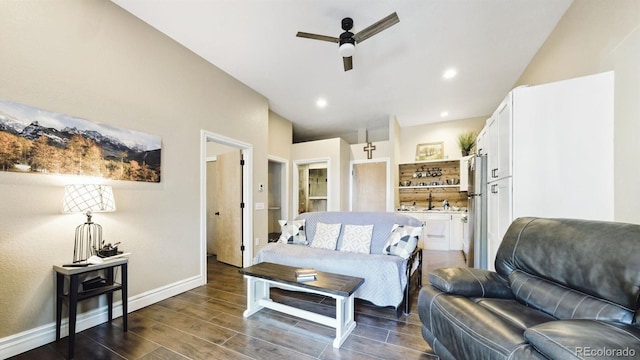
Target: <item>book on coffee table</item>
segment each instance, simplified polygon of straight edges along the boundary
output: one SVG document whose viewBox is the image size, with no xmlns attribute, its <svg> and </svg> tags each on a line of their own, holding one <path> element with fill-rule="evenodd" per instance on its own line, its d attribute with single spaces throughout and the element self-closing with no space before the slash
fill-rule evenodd
<svg viewBox="0 0 640 360">
<path fill-rule="evenodd" d="M 302 281 L 315 280 L 317 273 L 318 272 L 314 269 L 310 268 L 299 268 L 295 270 L 296 279 Z"/>
</svg>

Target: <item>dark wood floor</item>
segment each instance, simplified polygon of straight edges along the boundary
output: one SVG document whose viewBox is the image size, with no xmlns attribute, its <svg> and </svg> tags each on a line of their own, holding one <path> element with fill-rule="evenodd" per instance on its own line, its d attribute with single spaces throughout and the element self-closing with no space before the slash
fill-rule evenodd
<svg viewBox="0 0 640 360">
<path fill-rule="evenodd" d="M 208 263 L 208 284 L 136 311 L 129 314 L 129 332 L 122 333 L 120 318 L 76 334 L 75 359 L 320 359 L 435 359 L 428 344 L 422 339 L 417 311 L 417 293 L 412 299 L 412 313 L 397 319 L 392 308 L 380 308 L 356 299 L 356 328 L 339 350 L 330 345 L 335 334 L 333 329 L 266 309 L 246 319 L 241 316 L 246 306 L 245 283 L 236 268 L 216 262 L 215 257 L 210 257 Z M 310 294 L 304 294 L 272 289 L 272 299 L 333 316 L 332 299 Z M 461 252 L 424 251 L 423 284 L 429 283 L 426 276 L 430 269 L 448 266 L 465 266 Z M 66 338 L 11 358 L 16 360 L 31 359 L 66 359 Z"/>
</svg>

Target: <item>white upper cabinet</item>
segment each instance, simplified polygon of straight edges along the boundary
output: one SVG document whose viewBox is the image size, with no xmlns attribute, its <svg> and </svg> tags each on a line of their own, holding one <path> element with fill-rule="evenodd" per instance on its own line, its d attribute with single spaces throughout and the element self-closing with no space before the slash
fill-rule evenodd
<svg viewBox="0 0 640 360">
<path fill-rule="evenodd" d="M 512 133 L 513 111 L 513 94 L 511 91 L 501 104 L 496 113 L 498 129 L 498 145 L 497 168 L 496 172 L 498 180 L 512 175 Z"/>
<path fill-rule="evenodd" d="M 485 140 L 487 159 L 487 181 L 491 182 L 492 181 L 497 180 L 498 160 L 499 156 L 498 149 L 498 130 L 497 117 L 495 113 L 492 117 L 487 120 L 487 131 L 485 136 Z"/>
<path fill-rule="evenodd" d="M 479 133 L 476 139 L 476 151 L 477 155 L 486 155 L 488 151 L 487 148 L 488 144 L 487 139 L 487 125 L 485 125 L 485 126 Z"/>
<path fill-rule="evenodd" d="M 513 175 L 512 174 L 512 133 L 513 111 L 513 97 L 512 92 L 510 92 L 487 122 L 487 139 L 483 145 L 487 147 L 488 163 L 488 181 L 493 181 Z"/>
</svg>

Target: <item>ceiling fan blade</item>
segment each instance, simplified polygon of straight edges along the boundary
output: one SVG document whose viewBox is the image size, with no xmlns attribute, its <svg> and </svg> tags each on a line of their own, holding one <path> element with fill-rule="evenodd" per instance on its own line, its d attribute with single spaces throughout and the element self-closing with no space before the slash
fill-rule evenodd
<svg viewBox="0 0 640 360">
<path fill-rule="evenodd" d="M 352 61 L 352 57 L 343 57 L 343 59 L 344 71 L 348 71 L 352 69 L 353 67 Z"/>
<path fill-rule="evenodd" d="M 398 23 L 399 19 L 396 12 L 395 12 L 373 24 L 357 33 L 353 36 L 357 44 L 380 32 Z"/>
<path fill-rule="evenodd" d="M 298 37 L 312 39 L 331 42 L 335 43 L 339 43 L 339 38 L 335 37 L 328 36 L 309 33 L 303 32 L 299 32 L 295 35 Z"/>
</svg>

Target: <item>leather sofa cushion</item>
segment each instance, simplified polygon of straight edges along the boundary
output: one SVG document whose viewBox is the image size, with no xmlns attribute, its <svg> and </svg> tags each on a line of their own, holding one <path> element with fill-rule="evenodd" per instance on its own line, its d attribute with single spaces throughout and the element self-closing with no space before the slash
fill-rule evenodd
<svg viewBox="0 0 640 360">
<path fill-rule="evenodd" d="M 432 285 L 441 290 L 447 293 L 471 297 L 487 297 L 514 298 L 507 280 L 494 272 L 480 269 L 458 267 L 460 268 L 442 268 L 432 271 L 429 275 L 429 280 Z"/>
<path fill-rule="evenodd" d="M 605 359 L 621 358 L 636 359 L 640 358 L 640 328 L 630 325 L 602 321 L 584 320 L 563 320 L 542 324 L 528 329 L 525 333 L 526 339 L 541 352 L 553 359 L 578 359 L 591 358 Z"/>
<path fill-rule="evenodd" d="M 525 330 L 530 327 L 543 323 L 557 320 L 557 319 L 545 313 L 530 307 L 524 306 L 516 300 L 504 299 L 478 298 L 480 299 L 474 299 L 477 304 L 485 308 L 524 331 Z"/>
<path fill-rule="evenodd" d="M 621 306 L 559 285 L 517 270 L 511 273 L 510 278 L 512 289 L 516 298 L 531 307 L 541 310 L 550 315 L 559 319 L 588 319 L 616 321 L 629 324 L 633 321 L 633 312 Z"/>
<path fill-rule="evenodd" d="M 460 296 L 447 294 L 431 286 L 424 286 L 421 291 L 419 297 L 419 314 L 424 327 L 423 332 L 430 332 L 456 359 L 499 359 L 503 360 L 515 354 L 521 354 L 523 358 L 542 359 L 524 339 L 523 323 L 536 323 L 533 318 L 548 320 L 545 316 L 540 317 L 534 316 L 524 320 L 526 307 L 513 300 L 504 300 L 510 301 L 513 309 L 507 316 L 493 312 L 490 306 L 481 306 L 472 299 Z"/>
<path fill-rule="evenodd" d="M 517 218 L 511 225 L 507 231 L 499 248 L 495 263 L 496 271 L 507 278 L 514 271 L 519 270 L 595 297 L 621 305 L 625 308 L 635 312 L 640 306 L 640 225 L 586 220 L 566 219 Z"/>
</svg>

